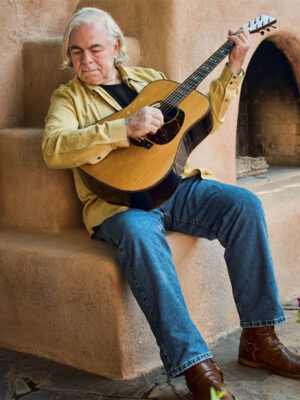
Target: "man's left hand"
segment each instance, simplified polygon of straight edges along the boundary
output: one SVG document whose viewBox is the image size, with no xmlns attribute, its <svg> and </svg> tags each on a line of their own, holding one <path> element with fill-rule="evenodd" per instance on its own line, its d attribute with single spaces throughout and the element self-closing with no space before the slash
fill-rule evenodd
<svg viewBox="0 0 300 400">
<path fill-rule="evenodd" d="M 229 67 L 232 72 L 236 74 L 240 74 L 241 67 L 250 46 L 251 42 L 249 31 L 245 30 L 241 31 L 238 35 L 234 35 L 234 31 L 230 30 L 228 32 L 228 39 L 234 42 L 235 46 L 234 47 L 229 55 Z"/>
</svg>

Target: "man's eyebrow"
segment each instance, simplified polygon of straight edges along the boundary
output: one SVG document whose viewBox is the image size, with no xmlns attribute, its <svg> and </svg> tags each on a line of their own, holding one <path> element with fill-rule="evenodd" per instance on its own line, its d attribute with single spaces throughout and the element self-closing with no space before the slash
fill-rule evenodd
<svg viewBox="0 0 300 400">
<path fill-rule="evenodd" d="M 96 43 L 92 45 L 89 47 L 91 49 L 95 47 L 103 47 L 103 45 L 98 43 Z"/>
<path fill-rule="evenodd" d="M 76 45 L 72 45 L 71 47 L 70 45 L 70 50 L 75 50 L 75 49 L 79 50 L 83 50 L 83 48 L 80 48 L 82 47 Z M 94 43 L 96 44 L 92 44 L 89 48 L 90 49 L 92 49 L 96 47 L 103 47 L 103 45 L 98 43 Z"/>
</svg>

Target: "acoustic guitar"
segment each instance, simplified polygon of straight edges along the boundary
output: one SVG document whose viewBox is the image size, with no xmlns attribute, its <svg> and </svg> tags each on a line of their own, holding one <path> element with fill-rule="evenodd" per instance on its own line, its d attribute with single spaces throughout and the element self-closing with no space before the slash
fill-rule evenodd
<svg viewBox="0 0 300 400">
<path fill-rule="evenodd" d="M 209 133 L 213 127 L 210 102 L 207 96 L 195 90 L 199 84 L 230 52 L 235 45 L 231 40 L 227 40 L 223 45 L 181 84 L 168 80 L 160 80 L 154 81 L 147 85 L 129 105 L 120 111 L 106 117 L 97 123 L 101 123 L 127 117 L 145 106 L 159 107 L 164 116 L 164 125 L 154 134 L 149 134 L 137 139 L 130 139 L 130 148 L 121 148 L 114 150 L 104 159 L 95 165 L 85 164 L 77 168 L 85 185 L 97 195 L 110 203 L 124 205 L 148 211 L 161 205 L 173 195 L 182 180 L 182 175 L 188 157 L 193 150 Z M 248 29 L 250 33 L 269 31 L 277 19 L 265 15 L 261 16 L 251 21 L 235 33 L 236 35 L 244 29 Z"/>
</svg>

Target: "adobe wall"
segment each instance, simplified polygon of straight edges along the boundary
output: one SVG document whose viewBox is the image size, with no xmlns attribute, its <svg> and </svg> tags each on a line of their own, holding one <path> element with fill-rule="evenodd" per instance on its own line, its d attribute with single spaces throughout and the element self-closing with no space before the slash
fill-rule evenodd
<svg viewBox="0 0 300 400">
<path fill-rule="evenodd" d="M 0 87 L 0 128 L 16 126 L 20 125 L 22 121 L 23 111 L 23 70 L 22 49 L 23 43 L 33 37 L 44 37 L 61 35 L 62 29 L 75 9 L 76 0 L 53 0 L 49 1 L 39 0 L 10 0 L 0 2 L 0 46 L 1 50 Z"/>
</svg>

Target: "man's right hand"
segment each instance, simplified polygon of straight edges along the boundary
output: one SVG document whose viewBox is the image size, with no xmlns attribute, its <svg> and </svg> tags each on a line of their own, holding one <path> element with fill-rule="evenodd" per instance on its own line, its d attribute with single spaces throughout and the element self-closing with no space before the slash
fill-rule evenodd
<svg viewBox="0 0 300 400">
<path fill-rule="evenodd" d="M 162 112 L 157 108 L 146 106 L 141 109 L 133 114 L 125 118 L 126 132 L 129 137 L 133 138 L 137 138 L 146 135 L 147 133 L 152 134 L 156 134 L 157 130 L 161 128 L 164 122 L 164 118 Z"/>
</svg>

